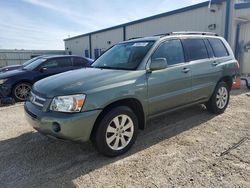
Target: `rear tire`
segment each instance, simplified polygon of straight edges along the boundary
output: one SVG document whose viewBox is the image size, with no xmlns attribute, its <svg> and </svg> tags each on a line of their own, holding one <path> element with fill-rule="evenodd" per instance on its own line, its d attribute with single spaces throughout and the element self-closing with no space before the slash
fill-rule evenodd
<svg viewBox="0 0 250 188">
<path fill-rule="evenodd" d="M 12 92 L 12 96 L 15 100 L 17 102 L 21 102 L 27 100 L 29 96 L 30 90 L 31 92 L 31 87 L 32 87 L 30 83 L 24 82 L 22 82 L 17 84 L 13 87 Z"/>
<path fill-rule="evenodd" d="M 104 115 L 95 131 L 93 140 L 96 147 L 99 152 L 106 156 L 113 157 L 120 155 L 126 152 L 131 148 L 135 141 L 137 136 L 138 130 L 138 119 L 134 112 L 130 108 L 126 106 L 120 106 L 112 109 Z"/>
<path fill-rule="evenodd" d="M 230 97 L 230 90 L 228 85 L 224 82 L 219 82 L 221 83 L 218 83 L 215 89 L 213 94 L 210 99 L 206 104 L 207 110 L 211 113 L 215 114 L 219 114 L 223 113 L 226 109 L 228 105 Z"/>
</svg>

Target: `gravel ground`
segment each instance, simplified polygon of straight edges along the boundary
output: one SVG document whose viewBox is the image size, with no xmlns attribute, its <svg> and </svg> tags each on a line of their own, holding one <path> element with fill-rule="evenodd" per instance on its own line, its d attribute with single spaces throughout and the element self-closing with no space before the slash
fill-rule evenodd
<svg viewBox="0 0 250 188">
<path fill-rule="evenodd" d="M 125 155 L 114 158 L 108 158 L 98 154 L 90 143 L 83 144 L 51 140 L 39 134 L 30 127 L 25 119 L 22 104 L 0 108 L 0 187 L 106 187 L 227 187 L 250 187 L 250 95 L 249 90 L 233 91 L 229 107 L 224 114 L 217 116 L 211 115 L 201 106 L 197 106 L 170 114 L 151 121 L 145 131 L 140 132 L 137 141 L 132 149 Z M 222 153 L 240 141 L 240 145 L 221 156 Z"/>
</svg>

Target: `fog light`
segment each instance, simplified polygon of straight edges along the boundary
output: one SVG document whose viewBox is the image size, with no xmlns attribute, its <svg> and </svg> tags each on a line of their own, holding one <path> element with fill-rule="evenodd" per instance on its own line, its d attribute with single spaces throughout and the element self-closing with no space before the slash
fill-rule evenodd
<svg viewBox="0 0 250 188">
<path fill-rule="evenodd" d="M 61 130 L 60 125 L 59 123 L 54 122 L 52 125 L 52 130 L 55 132 L 59 132 Z"/>
</svg>

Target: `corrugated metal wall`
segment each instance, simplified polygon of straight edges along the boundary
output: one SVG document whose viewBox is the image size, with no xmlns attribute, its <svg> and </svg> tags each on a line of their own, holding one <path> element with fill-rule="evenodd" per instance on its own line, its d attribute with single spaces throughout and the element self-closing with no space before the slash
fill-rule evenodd
<svg viewBox="0 0 250 188">
<path fill-rule="evenodd" d="M 173 31 L 205 31 L 214 32 L 223 36 L 224 35 L 225 25 L 226 3 L 224 2 L 220 4 L 213 4 L 209 10 L 207 6 L 203 7 L 170 15 L 163 17 L 156 18 L 149 20 L 132 24 L 128 23 L 125 27 L 126 28 L 125 37 L 127 39 L 138 37 L 147 36 L 165 33 Z M 92 58 L 95 59 L 95 56 L 98 50 L 104 51 L 116 43 L 124 40 L 123 25 L 121 27 L 104 31 L 96 32 L 91 34 L 91 42 Z M 67 52 L 70 51 L 74 54 L 81 55 L 84 50 L 87 49 L 89 50 L 89 35 L 84 36 L 65 40 L 65 48 Z M 214 26 L 214 23 L 216 28 L 212 29 L 208 26 Z"/>
<path fill-rule="evenodd" d="M 86 36 L 82 37 L 70 40 L 66 42 L 65 43 L 65 49 L 67 54 L 70 54 L 68 53 L 72 52 L 72 54 L 76 55 L 85 56 L 85 50 L 89 50 L 90 46 L 89 48 L 89 36 Z M 89 53 L 88 51 L 88 55 L 89 57 Z"/>
<path fill-rule="evenodd" d="M 225 10 L 225 6 L 212 6 L 217 12 L 210 12 L 207 7 L 197 9 L 177 14 L 148 21 L 141 23 L 130 25 L 126 27 L 126 37 L 127 39 L 135 37 L 146 36 L 165 33 L 173 31 L 206 31 L 215 32 L 221 35 L 225 34 L 224 33 L 224 28 Z M 211 30 L 207 27 L 212 24 L 216 24 L 216 30 Z"/>
<path fill-rule="evenodd" d="M 95 49 L 97 49 L 103 51 L 104 51 L 109 48 L 113 45 L 121 41 L 123 41 L 123 27 L 107 31 L 94 34 L 91 35 L 92 51 L 92 57 L 95 58 Z"/>
<path fill-rule="evenodd" d="M 65 54 L 65 51 L 63 50 L 44 50 L 46 51 L 38 50 L 0 50 L 0 67 L 6 66 L 9 65 L 21 64 L 30 59 L 36 56 L 43 55 L 51 54 L 55 54 L 60 55 Z"/>
</svg>

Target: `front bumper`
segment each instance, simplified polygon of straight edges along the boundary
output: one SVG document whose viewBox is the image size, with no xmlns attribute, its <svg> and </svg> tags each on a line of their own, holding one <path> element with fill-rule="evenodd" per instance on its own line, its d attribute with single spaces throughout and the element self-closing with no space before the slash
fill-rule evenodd
<svg viewBox="0 0 250 188">
<path fill-rule="evenodd" d="M 101 111 L 102 110 L 96 110 L 85 112 L 78 113 L 74 113 L 70 114 L 70 113 L 49 112 L 45 112 L 39 109 L 33 104 L 31 102 L 27 101 L 24 106 L 27 120 L 32 127 L 38 131 L 50 137 L 53 137 L 61 139 L 65 139 L 75 141 L 88 141 L 90 137 L 92 129 L 97 118 Z M 60 130 L 55 130 L 54 125 L 60 125 Z"/>
<path fill-rule="evenodd" d="M 0 84 L 0 98 L 3 97 L 7 97 L 11 95 L 11 86 L 6 84 Z"/>
</svg>

